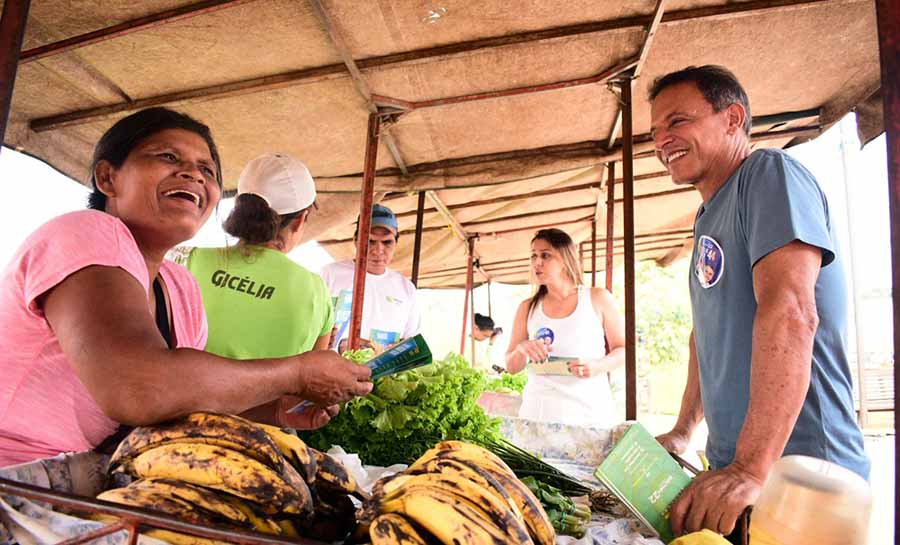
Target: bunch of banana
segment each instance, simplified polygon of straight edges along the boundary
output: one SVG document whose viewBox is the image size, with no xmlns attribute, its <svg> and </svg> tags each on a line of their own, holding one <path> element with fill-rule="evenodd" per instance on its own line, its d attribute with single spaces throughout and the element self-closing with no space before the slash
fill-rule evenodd
<svg viewBox="0 0 900 545">
<path fill-rule="evenodd" d="M 109 462 L 110 482 L 123 487 L 106 490 L 98 499 L 162 512 L 192 523 L 229 529 L 245 529 L 286 538 L 301 536 L 332 541 L 346 537 L 356 526 L 355 509 L 348 495 L 366 497 L 344 466 L 335 458 L 307 447 L 297 436 L 275 427 L 257 424 L 236 416 L 199 412 L 164 424 L 137 428 L 123 440 Z M 180 545 L 210 545 L 210 540 L 154 529 L 146 534 Z"/>
<path fill-rule="evenodd" d="M 480 446 L 459 441 L 443 441 L 428 451 L 404 472 L 381 480 L 374 486 L 371 498 L 362 511 L 361 530 L 366 529 L 373 545 L 417 545 L 439 541 L 447 545 L 552 545 L 555 540 L 554 530 L 539 501 L 500 459 Z M 361 531 L 353 535 L 358 541 L 362 538 Z"/>
</svg>

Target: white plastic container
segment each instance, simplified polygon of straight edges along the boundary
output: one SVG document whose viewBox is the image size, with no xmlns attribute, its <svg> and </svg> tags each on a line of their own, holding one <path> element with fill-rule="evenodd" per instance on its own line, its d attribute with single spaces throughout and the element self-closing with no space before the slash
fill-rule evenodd
<svg viewBox="0 0 900 545">
<path fill-rule="evenodd" d="M 869 484 L 861 477 L 848 469 L 820 459 L 804 456 L 788 456 L 781 459 L 774 467 L 752 512 L 749 532 L 751 545 L 864 545 L 867 540 L 871 507 L 871 490 Z"/>
</svg>

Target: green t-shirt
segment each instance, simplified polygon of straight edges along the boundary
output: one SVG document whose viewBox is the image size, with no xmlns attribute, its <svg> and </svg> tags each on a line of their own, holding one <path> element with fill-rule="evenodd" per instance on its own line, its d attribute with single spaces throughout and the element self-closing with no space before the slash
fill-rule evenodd
<svg viewBox="0 0 900 545">
<path fill-rule="evenodd" d="M 284 357 L 312 350 L 318 338 L 330 334 L 334 321 L 333 308 L 331 299 L 321 278 L 294 262 L 282 252 L 260 247 L 251 247 L 249 256 L 242 255 L 248 248 L 193 248 L 184 264 L 193 274 L 199 283 L 209 326 L 209 333 L 206 351 L 223 356 L 238 359 Z"/>
</svg>

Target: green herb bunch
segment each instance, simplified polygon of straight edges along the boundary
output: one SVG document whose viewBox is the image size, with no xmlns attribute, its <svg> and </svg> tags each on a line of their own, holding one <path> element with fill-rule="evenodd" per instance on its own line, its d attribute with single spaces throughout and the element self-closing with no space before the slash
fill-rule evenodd
<svg viewBox="0 0 900 545">
<path fill-rule="evenodd" d="M 527 476 L 520 479 L 535 495 L 541 502 L 554 528 L 558 534 L 570 535 L 579 538 L 585 534 L 585 526 L 590 520 L 592 514 L 589 506 L 576 504 L 573 500 L 561 493 L 559 489 L 538 480 L 531 476 Z"/>
</svg>

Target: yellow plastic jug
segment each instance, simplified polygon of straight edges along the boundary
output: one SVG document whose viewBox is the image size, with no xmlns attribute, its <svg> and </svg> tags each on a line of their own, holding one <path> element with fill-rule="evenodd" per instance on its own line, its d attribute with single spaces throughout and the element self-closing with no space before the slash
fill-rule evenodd
<svg viewBox="0 0 900 545">
<path fill-rule="evenodd" d="M 787 456 L 778 461 L 770 474 L 753 509 L 750 520 L 750 545 L 858 545 L 866 543 L 871 509 L 871 491 L 868 483 L 856 473 L 830 462 L 806 456 Z"/>
<path fill-rule="evenodd" d="M 720 535 L 708 529 L 704 529 L 704 530 L 685 535 L 675 539 L 668 545 L 730 545 L 726 539 Z"/>
</svg>

